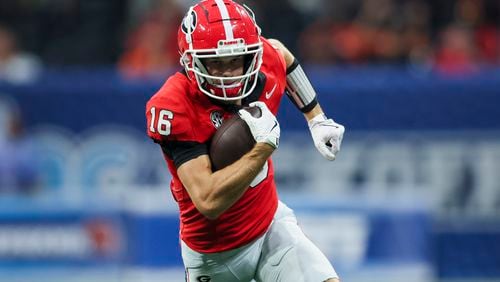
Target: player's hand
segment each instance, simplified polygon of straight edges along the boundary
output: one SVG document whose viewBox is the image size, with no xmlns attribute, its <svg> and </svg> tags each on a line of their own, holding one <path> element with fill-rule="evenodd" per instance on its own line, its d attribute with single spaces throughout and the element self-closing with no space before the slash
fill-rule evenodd
<svg viewBox="0 0 500 282">
<path fill-rule="evenodd" d="M 280 135 L 280 127 L 278 122 L 276 118 L 267 107 L 265 103 L 261 102 L 254 102 L 249 105 L 259 107 L 261 111 L 261 116 L 257 118 L 252 116 L 249 112 L 243 109 L 239 110 L 239 114 L 242 119 L 246 122 L 249 127 L 252 134 L 256 142 L 263 142 L 268 144 L 275 148 L 278 148 Z"/>
<path fill-rule="evenodd" d="M 334 122 L 332 119 L 328 119 L 322 114 L 315 117 L 308 122 L 309 127 L 315 145 L 318 150 L 322 156 L 331 161 L 335 160 L 337 153 L 339 152 L 345 129 L 344 126 Z"/>
</svg>

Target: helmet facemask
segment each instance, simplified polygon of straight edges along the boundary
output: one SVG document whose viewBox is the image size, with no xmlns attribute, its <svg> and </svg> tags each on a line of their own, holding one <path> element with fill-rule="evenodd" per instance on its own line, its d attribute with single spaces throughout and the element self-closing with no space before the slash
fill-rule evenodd
<svg viewBox="0 0 500 282">
<path fill-rule="evenodd" d="M 186 50 L 182 56 L 181 61 L 187 72 L 193 73 L 199 88 L 203 93 L 212 98 L 219 100 L 230 101 L 239 100 L 244 98 L 251 94 L 256 85 L 258 75 L 262 62 L 262 43 L 260 42 L 254 44 L 246 45 L 244 39 L 239 38 L 232 40 L 220 40 L 215 49 L 205 49 L 195 50 L 197 49 Z M 242 75 L 229 77 L 211 75 L 203 62 L 204 59 L 229 57 L 244 56 L 244 67 Z"/>
</svg>

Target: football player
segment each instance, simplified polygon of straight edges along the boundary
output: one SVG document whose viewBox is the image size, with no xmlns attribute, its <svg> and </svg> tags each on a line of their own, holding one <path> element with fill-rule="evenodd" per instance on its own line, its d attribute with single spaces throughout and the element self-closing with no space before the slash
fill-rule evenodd
<svg viewBox="0 0 500 282">
<path fill-rule="evenodd" d="M 287 281 L 302 282 L 339 281 L 336 272 L 324 254 L 306 237 L 298 226 L 294 212 L 278 199 L 271 156 L 279 144 L 280 128 L 275 116 L 285 91 L 288 97 L 305 116 L 316 147 L 327 160 L 334 160 L 340 148 L 344 127 L 325 116 L 317 100 L 315 91 L 297 60 L 278 40 L 264 38 L 250 9 L 230 0 L 204 0 L 190 8 L 184 18 L 178 32 L 178 43 L 183 71 L 173 74 L 147 104 L 148 135 L 160 145 L 172 176 L 171 191 L 180 209 L 180 241 L 187 282 L 225 282 L 234 281 Z M 237 113 L 248 125 L 256 141 L 254 148 L 234 163 L 217 171 L 213 171 L 208 153 L 209 143 L 221 121 Z M 256 119 L 241 107 L 249 105 L 260 107 L 262 116 Z"/>
</svg>

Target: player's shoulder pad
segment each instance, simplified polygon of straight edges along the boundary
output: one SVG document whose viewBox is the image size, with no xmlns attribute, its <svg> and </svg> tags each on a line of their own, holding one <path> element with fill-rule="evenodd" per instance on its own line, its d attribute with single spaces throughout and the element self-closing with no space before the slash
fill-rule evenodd
<svg viewBox="0 0 500 282">
<path fill-rule="evenodd" d="M 169 78 L 157 93 L 150 98 L 146 105 L 147 131 L 148 136 L 158 143 L 162 143 L 168 141 L 190 141 L 193 135 L 192 124 L 193 111 L 191 102 L 189 98 L 189 84 L 182 74 L 176 74 Z"/>
<path fill-rule="evenodd" d="M 271 69 L 280 73 L 286 72 L 286 63 L 282 53 L 278 48 L 280 47 L 274 45 L 267 39 L 261 36 L 261 40 L 263 43 L 263 64 L 266 69 Z"/>
</svg>

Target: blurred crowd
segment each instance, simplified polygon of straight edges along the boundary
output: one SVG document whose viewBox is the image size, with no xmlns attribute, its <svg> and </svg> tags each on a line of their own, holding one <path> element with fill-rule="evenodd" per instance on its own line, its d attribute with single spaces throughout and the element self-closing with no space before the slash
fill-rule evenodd
<svg viewBox="0 0 500 282">
<path fill-rule="evenodd" d="M 400 1 L 390 0 L 339 0 L 331 1 L 326 13 L 316 16 L 314 21 L 306 26 L 299 36 L 299 52 L 308 62 L 317 64 L 346 63 L 383 63 L 398 64 L 407 63 L 434 66 L 438 71 L 446 73 L 461 73 L 473 71 L 479 65 L 498 65 L 500 61 L 500 41 L 499 16 L 500 2 L 483 0 L 433 1 L 415 0 L 404 0 Z M 327 3 L 320 3 L 320 7 Z"/>
<path fill-rule="evenodd" d="M 500 65 L 500 1 L 493 0 L 306 0 L 240 0 L 256 11 L 257 20 L 266 37 L 274 37 L 283 41 L 303 63 L 324 65 L 341 64 L 416 64 L 434 69 L 446 74 L 468 73 L 483 65 Z M 128 78 L 163 77 L 171 68 L 179 66 L 176 42 L 178 25 L 187 7 L 196 1 L 190 0 L 44 0 L 0 1 L 0 78 L 16 83 L 27 81 L 38 74 L 42 64 L 46 66 L 91 65 L 115 65 Z"/>
</svg>

